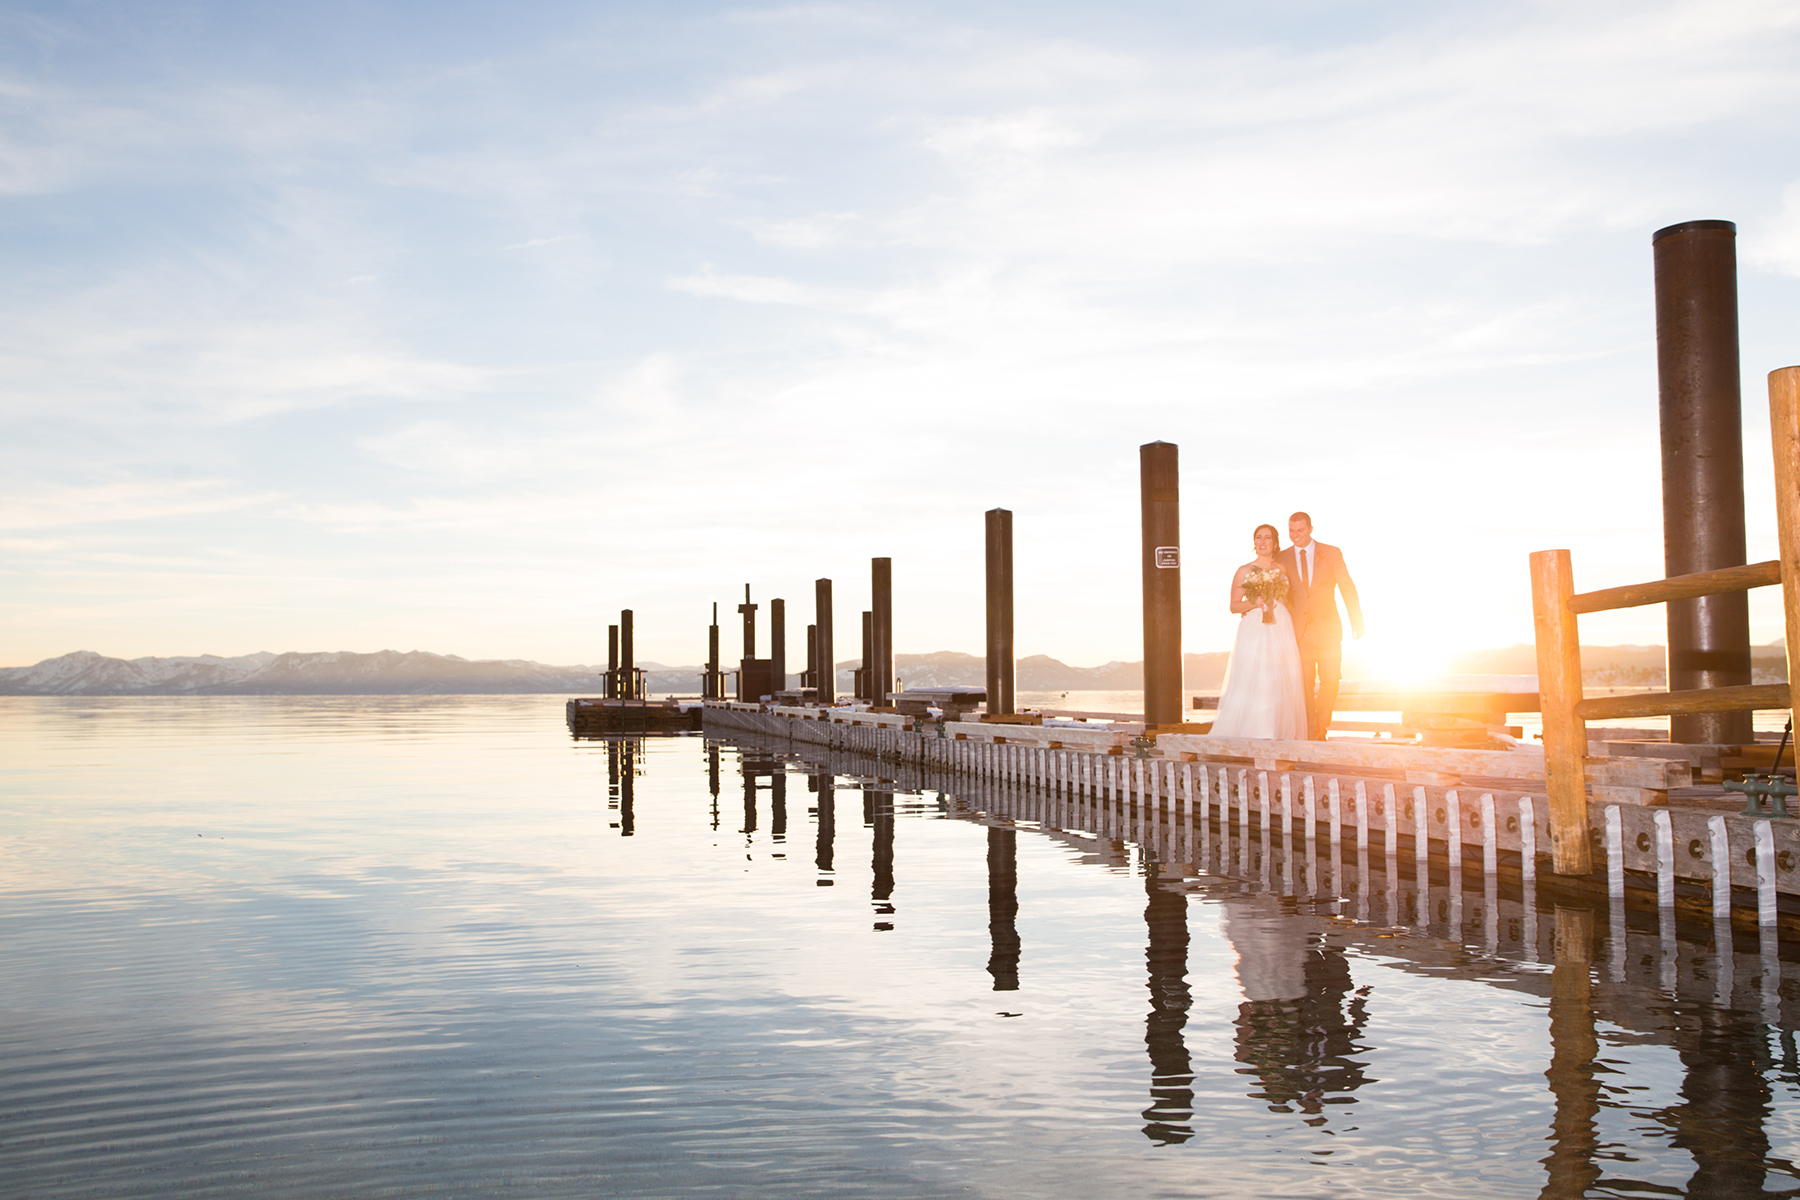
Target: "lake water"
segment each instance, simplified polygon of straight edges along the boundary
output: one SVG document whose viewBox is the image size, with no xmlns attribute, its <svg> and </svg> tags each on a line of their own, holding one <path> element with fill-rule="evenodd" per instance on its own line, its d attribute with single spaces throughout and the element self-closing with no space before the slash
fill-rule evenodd
<svg viewBox="0 0 1800 1200">
<path fill-rule="evenodd" d="M 1190 827 L 1122 828 L 1114 816 L 944 781 L 880 780 L 867 760 L 824 773 L 770 747 L 686 738 L 631 743 L 571 742 L 557 697 L 0 699 L 0 1196 L 1007 1196 L 1279 1197 L 1795 1194 L 1800 1133 L 1794 985 L 1753 941 L 1725 957 L 1704 937 L 1500 891 L 1464 893 L 1345 860 L 1338 870 Z"/>
</svg>

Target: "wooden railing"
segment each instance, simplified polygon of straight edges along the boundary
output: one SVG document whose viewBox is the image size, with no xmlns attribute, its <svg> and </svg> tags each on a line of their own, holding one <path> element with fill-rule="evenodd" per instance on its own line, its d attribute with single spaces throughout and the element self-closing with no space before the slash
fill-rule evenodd
<svg viewBox="0 0 1800 1200">
<path fill-rule="evenodd" d="M 1530 557 L 1553 867 L 1560 874 L 1588 874 L 1593 867 L 1585 785 L 1586 722 L 1596 720 L 1770 709 L 1794 709 L 1789 684 L 1727 687 L 1584 699 L 1577 615 L 1783 585 L 1789 680 L 1800 680 L 1800 367 L 1786 367 L 1769 375 L 1770 411 L 1777 504 L 1778 560 L 1576 594 L 1568 550 L 1539 551 Z"/>
</svg>

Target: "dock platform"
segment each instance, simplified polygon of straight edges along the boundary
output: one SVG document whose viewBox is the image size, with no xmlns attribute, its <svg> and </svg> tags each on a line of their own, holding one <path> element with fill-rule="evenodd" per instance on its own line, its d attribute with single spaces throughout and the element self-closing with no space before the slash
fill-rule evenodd
<svg viewBox="0 0 1800 1200">
<path fill-rule="evenodd" d="M 1550 866 L 1553 843 L 1543 750 L 1533 747 L 1496 751 L 1385 745 L 1362 739 L 1319 742 L 1234 739 L 1184 733 L 1145 736 L 1140 727 L 1077 723 L 1030 725 L 946 721 L 844 708 L 807 708 L 707 701 L 703 709 L 708 732 L 742 731 L 854 753 L 927 773 L 993 781 L 1110 810 L 1169 812 L 1256 832 L 1265 845 L 1275 831 L 1422 861 L 1441 861 L 1449 871 L 1531 880 L 1541 887 L 1608 896 L 1634 907 L 1666 908 L 1684 919 L 1778 928 L 1783 936 L 1800 938 L 1800 820 L 1754 817 L 1679 802 L 1693 783 L 1694 766 L 1684 759 L 1592 757 L 1584 765 L 1588 833 L 1600 869 L 1584 876 L 1556 875 Z"/>
</svg>

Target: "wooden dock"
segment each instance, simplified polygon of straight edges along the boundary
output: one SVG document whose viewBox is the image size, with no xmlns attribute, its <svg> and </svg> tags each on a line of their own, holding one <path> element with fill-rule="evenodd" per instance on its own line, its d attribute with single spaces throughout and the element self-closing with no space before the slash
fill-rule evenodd
<svg viewBox="0 0 1800 1200">
<path fill-rule="evenodd" d="M 1489 751 L 1382 745 L 1363 740 L 1282 742 L 1175 733 L 1146 737 L 1130 726 L 932 722 L 901 714 L 707 701 L 703 719 L 708 732 L 742 731 L 867 756 L 873 763 L 904 767 L 941 781 L 992 781 L 1105 812 L 1159 812 L 1179 815 L 1269 842 L 1276 832 L 1423 862 L 1440 860 L 1451 872 L 1511 878 L 1670 911 L 1687 919 L 1769 927 L 1800 938 L 1800 821 L 1751 817 L 1670 803 L 1669 793 L 1691 785 L 1693 767 L 1686 759 L 1594 758 L 1584 763 L 1587 819 L 1597 870 L 1573 874 L 1554 872 L 1551 812 L 1542 749 Z"/>
<path fill-rule="evenodd" d="M 640 698 L 620 699 L 602 697 L 569 699 L 566 704 L 566 721 L 571 735 L 579 738 L 630 735 L 670 735 L 695 732 L 703 727 L 699 704 L 671 700 L 655 701 Z"/>
</svg>

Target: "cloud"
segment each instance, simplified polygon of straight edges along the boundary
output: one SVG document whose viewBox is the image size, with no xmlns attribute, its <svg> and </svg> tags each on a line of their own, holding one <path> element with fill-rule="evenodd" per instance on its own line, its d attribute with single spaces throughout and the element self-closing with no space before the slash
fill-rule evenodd
<svg viewBox="0 0 1800 1200">
<path fill-rule="evenodd" d="M 53 486 L 28 494 L 0 495 L 0 529 L 30 531 L 74 526 L 129 522 L 142 523 L 165 521 L 172 517 L 240 510 L 272 503 L 278 498 L 273 492 L 245 492 L 226 481 L 206 480 L 160 483 L 138 480 L 127 480 L 87 486 Z"/>
</svg>

